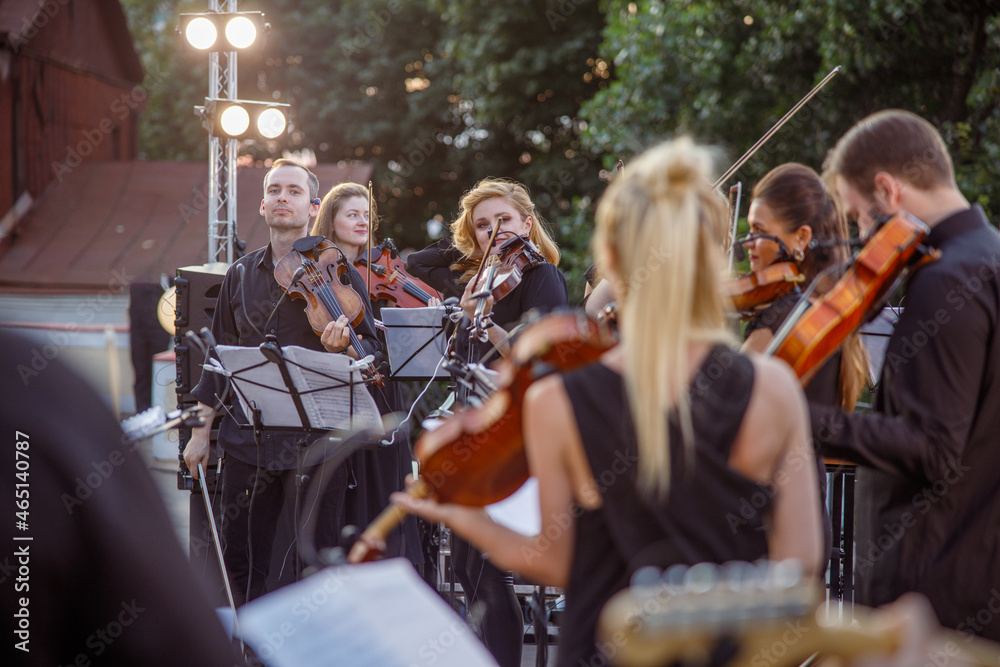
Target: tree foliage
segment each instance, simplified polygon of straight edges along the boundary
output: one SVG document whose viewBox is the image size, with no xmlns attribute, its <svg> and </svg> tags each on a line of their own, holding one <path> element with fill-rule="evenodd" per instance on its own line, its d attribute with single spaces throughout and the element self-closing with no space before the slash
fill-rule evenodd
<svg viewBox="0 0 1000 667">
<path fill-rule="evenodd" d="M 843 69 L 738 175 L 751 183 L 780 162 L 797 161 L 819 168 L 828 149 L 854 122 L 878 109 L 894 107 L 918 112 L 941 129 L 952 152 L 960 185 L 969 197 L 984 204 L 994 217 L 1000 207 L 1000 172 L 996 159 L 1000 138 L 1000 7 L 998 0 L 833 0 L 826 2 L 755 2 L 747 0 L 678 1 L 645 0 L 626 4 L 610 3 L 602 53 L 615 63 L 614 83 L 585 104 L 582 115 L 590 125 L 584 139 L 593 152 L 636 152 L 660 139 L 683 132 L 726 147 L 732 157 L 738 156 L 836 65 Z"/>
<path fill-rule="evenodd" d="M 263 55 L 239 57 L 240 98 L 286 101 L 292 108 L 292 128 L 285 140 L 263 144 L 244 142 L 240 149 L 260 161 L 285 151 L 311 150 L 321 162 L 360 160 L 371 163 L 384 226 L 380 235 L 395 237 L 401 247 L 424 244 L 428 219 L 452 220 L 461 193 L 484 175 L 511 177 L 528 185 L 541 211 L 554 228 L 574 296 L 580 293 L 592 227 L 592 205 L 618 158 L 627 159 L 660 140 L 683 132 L 722 146 L 734 160 L 836 65 L 843 70 L 735 176 L 749 185 L 779 162 L 798 161 L 820 168 L 825 153 L 849 126 L 872 111 L 892 106 L 916 111 L 941 128 L 952 152 L 962 191 L 984 204 L 995 221 L 1000 202 L 1000 0 L 827 0 L 823 2 L 734 0 L 636 0 L 629 2 L 586 0 L 515 0 L 487 5 L 473 0 L 244 0 L 238 9 L 265 11 L 272 28 Z M 174 31 L 180 11 L 204 11 L 203 0 L 123 0 L 146 71 L 156 74 L 140 129 L 141 154 L 148 159 L 206 159 L 206 136 L 191 111 L 207 94 L 207 56 L 185 51 Z"/>
</svg>

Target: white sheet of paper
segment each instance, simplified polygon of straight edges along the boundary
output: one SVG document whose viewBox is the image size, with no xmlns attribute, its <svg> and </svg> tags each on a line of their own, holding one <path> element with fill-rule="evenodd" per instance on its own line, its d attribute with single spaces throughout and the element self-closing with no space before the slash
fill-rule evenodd
<svg viewBox="0 0 1000 667">
<path fill-rule="evenodd" d="M 486 506 L 486 512 L 495 522 L 500 524 L 524 535 L 531 536 L 538 535 L 541 531 L 540 501 L 537 478 L 531 477 L 513 494 L 500 502 Z"/>
<path fill-rule="evenodd" d="M 356 430 L 381 426 L 381 420 L 376 404 L 364 385 L 359 372 L 350 370 L 353 360 L 342 354 L 332 354 L 295 346 L 283 347 L 294 385 L 301 391 L 310 392 L 302 394 L 303 404 L 312 427 L 325 429 Z M 234 375 L 232 379 L 240 390 L 236 392 L 245 414 L 250 415 L 248 401 L 254 402 L 262 411 L 262 423 L 268 427 L 302 427 L 301 420 L 276 364 L 266 363 L 253 369 L 266 360 L 259 348 L 219 345 L 217 349 L 224 367 Z M 355 382 L 353 387 L 335 386 L 341 383 Z"/>
<path fill-rule="evenodd" d="M 407 561 L 397 558 L 377 562 L 326 569 L 303 580 L 272 592 L 239 608 L 239 621 L 244 640 L 269 667 L 314 667 L 333 665 L 384 667 L 434 666 L 439 667 L 496 667 L 496 663 L 463 620 L 419 577 Z"/>
</svg>

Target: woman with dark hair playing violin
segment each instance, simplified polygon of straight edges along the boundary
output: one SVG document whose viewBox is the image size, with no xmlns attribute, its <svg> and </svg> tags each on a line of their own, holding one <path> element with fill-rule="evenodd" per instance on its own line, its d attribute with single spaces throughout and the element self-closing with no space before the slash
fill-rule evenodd
<svg viewBox="0 0 1000 667">
<path fill-rule="evenodd" d="M 813 295 L 820 296 L 834 284 L 839 276 L 834 270 L 824 273 L 826 269 L 845 263 L 849 257 L 846 221 L 835 200 L 817 173 L 805 165 L 789 163 L 777 167 L 764 176 L 754 188 L 748 218 L 750 233 L 742 242 L 748 253 L 751 271 L 757 272 L 779 261 L 793 261 L 803 279 L 802 286 L 808 286 L 819 280 Z M 844 344 L 814 375 L 805 386 L 807 400 L 851 410 L 868 379 L 868 359 L 858 335 L 851 335 Z M 797 292 L 780 297 L 757 310 L 745 327 L 743 351 L 763 352 L 791 312 L 799 297 Z M 826 552 L 832 547 L 832 532 L 826 504 L 826 473 L 822 458 L 817 457 L 820 496 L 823 512 Z"/>
<path fill-rule="evenodd" d="M 408 434 L 402 427 L 391 435 L 391 445 L 362 449 L 348 460 L 356 483 L 349 487 L 345 504 L 347 523 L 363 528 L 386 506 L 390 492 L 399 489 L 405 476 L 412 471 L 412 457 Z M 311 230 L 311 235 L 321 235 L 334 242 L 352 266 L 367 247 L 369 234 L 377 224 L 377 213 L 369 211 L 368 189 L 358 183 L 342 183 L 331 188 L 323 198 Z M 408 520 L 386 537 L 386 556 L 402 555 L 418 566 L 424 562 L 415 520 Z M 381 413 L 403 412 L 407 410 L 398 382 L 386 380 L 383 387 L 369 387 Z M 377 314 L 369 297 L 366 293 L 362 298 L 366 308 Z M 357 268 L 363 277 L 365 273 L 364 268 Z"/>
<path fill-rule="evenodd" d="M 559 251 L 545 229 L 544 224 L 524 186 L 505 179 L 484 179 L 462 196 L 458 218 L 451 224 L 452 242 L 442 242 L 410 255 L 407 260 L 407 270 L 448 296 L 460 296 L 464 317 L 455 338 L 456 350 L 460 358 L 475 362 L 484 362 L 508 354 L 508 333 L 523 314 L 532 309 L 545 311 L 568 304 L 568 293 L 565 280 L 558 269 Z M 470 610 L 478 602 L 483 606 L 482 627 L 484 642 L 502 667 L 519 665 L 523 636 L 522 615 L 514 593 L 512 575 L 499 569 L 465 540 L 453 534 L 452 553 L 455 573 L 465 592 Z M 511 292 L 498 301 L 487 295 L 480 315 L 490 319 L 485 342 L 473 337 L 472 323 L 476 315 L 477 300 L 473 296 L 484 287 L 475 285 L 474 276 L 483 257 L 497 253 L 501 245 L 515 235 L 525 237 L 535 245 L 545 261 L 524 271 L 521 281 Z M 496 241 L 491 247 L 490 240 L 497 227 Z"/>
<path fill-rule="evenodd" d="M 606 664 L 594 641 L 600 608 L 641 567 L 741 560 L 798 558 L 811 576 L 821 564 L 819 518 L 805 404 L 799 384 L 786 365 L 772 359 L 740 355 L 727 325 L 720 275 L 727 214 L 708 177 L 712 165 L 708 152 L 685 139 L 649 150 L 613 182 L 599 204 L 594 244 L 599 266 L 616 293 L 620 342 L 595 363 L 562 375 L 549 375 L 531 384 L 523 405 L 523 436 L 530 472 L 538 478 L 541 530 L 535 537 L 513 533 L 474 508 L 394 495 L 393 501 L 425 518 L 442 521 L 489 554 L 495 562 L 542 583 L 566 588 L 567 604 L 557 656 L 559 665 Z M 751 503 L 760 510 L 740 513 Z"/>
</svg>

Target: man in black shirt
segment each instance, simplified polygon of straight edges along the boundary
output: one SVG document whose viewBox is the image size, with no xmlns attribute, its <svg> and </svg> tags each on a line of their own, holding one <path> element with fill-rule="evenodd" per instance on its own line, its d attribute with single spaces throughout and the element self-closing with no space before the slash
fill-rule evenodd
<svg viewBox="0 0 1000 667">
<path fill-rule="evenodd" d="M 192 393 L 199 400 L 207 425 L 194 430 L 183 457 L 196 478 L 198 462 L 207 465 L 209 454 L 209 432 L 214 412 L 225 404 L 227 410 L 220 425 L 218 441 L 225 456 L 222 475 L 224 556 L 237 605 L 263 595 L 271 559 L 276 525 L 286 496 L 294 493 L 294 476 L 297 465 L 300 433 L 265 428 L 258 444 L 252 429 L 238 427 L 250 423 L 221 376 L 206 371 Z M 269 229 L 270 244 L 239 259 L 227 272 L 222 284 L 211 330 L 218 344 L 254 346 L 264 343 L 266 334 L 274 334 L 281 346 L 292 345 L 358 357 L 350 342 L 347 317 L 329 323 L 321 338 L 311 328 L 301 303 L 281 298 L 283 291 L 274 278 L 274 265 L 292 249 L 293 242 L 306 236 L 310 219 L 318 212 L 318 180 L 307 168 L 290 160 L 278 159 L 264 178 L 264 195 L 260 210 Z M 343 507 L 349 474 L 340 466 L 332 474 L 319 501 L 326 513 L 320 518 L 317 539 L 321 547 L 334 544 L 344 521 Z M 369 308 L 364 319 L 355 329 L 366 355 L 381 352 Z M 367 294 L 361 275 L 351 266 L 348 272 L 355 292 Z"/>
<path fill-rule="evenodd" d="M 826 455 L 858 462 L 857 564 L 859 601 L 871 605 L 884 604 L 911 590 L 928 596 L 943 626 L 1000 640 L 1000 489 L 996 472 L 1000 467 L 1000 257 L 1000 238 L 978 205 L 971 207 L 956 185 L 952 165 L 942 138 L 930 124 L 912 113 L 890 109 L 861 120 L 838 143 L 827 159 L 826 173 L 851 217 L 856 218 L 863 235 L 872 229 L 875 217 L 906 210 L 932 228 L 924 243 L 941 251 L 940 259 L 915 270 L 907 282 L 903 313 L 889 342 L 872 414 L 849 414 L 813 403 L 810 407 L 814 435 Z"/>
</svg>

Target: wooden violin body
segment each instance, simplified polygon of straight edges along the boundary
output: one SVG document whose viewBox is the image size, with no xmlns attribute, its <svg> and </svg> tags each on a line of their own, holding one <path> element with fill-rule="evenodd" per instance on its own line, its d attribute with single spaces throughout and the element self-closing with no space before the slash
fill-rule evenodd
<svg viewBox="0 0 1000 667">
<path fill-rule="evenodd" d="M 479 507 L 499 501 L 516 491 L 528 478 L 529 474 L 522 433 L 522 402 L 528 387 L 538 377 L 541 365 L 563 372 L 596 360 L 617 341 L 609 328 L 589 319 L 579 311 L 549 314 L 525 326 L 512 347 L 510 356 L 500 364 L 500 389 L 477 408 L 464 410 L 447 419 L 436 429 L 424 432 L 417 441 L 414 452 L 420 464 L 420 480 L 406 491 L 416 497 L 435 497 L 438 501 Z M 378 545 L 406 513 L 396 506 L 390 506 L 362 535 L 348 556 L 351 562 L 370 560 L 378 555 Z"/>
<path fill-rule="evenodd" d="M 496 303 L 513 291 L 521 282 L 524 272 L 547 261 L 534 244 L 525 237 L 516 235 L 501 243 L 498 253 L 488 258 L 488 262 L 495 264 L 495 269 L 490 280 L 483 287 L 488 290 Z"/>
<path fill-rule="evenodd" d="M 334 243 L 322 237 L 311 236 L 296 241 L 291 251 L 279 260 L 274 269 L 275 280 L 292 298 L 306 301 L 305 312 L 312 328 L 318 335 L 322 335 L 329 323 L 337 320 L 342 315 L 346 315 L 349 322 L 350 344 L 360 360 L 367 356 L 353 328 L 364 318 L 365 312 L 362 298 L 345 281 L 344 275 L 350 270 L 350 266 Z M 381 387 L 382 379 L 375 367 L 371 365 L 363 373 Z"/>
<path fill-rule="evenodd" d="M 777 332 L 767 351 L 787 361 L 800 379 L 807 381 L 811 375 L 840 345 L 844 339 L 859 328 L 867 316 L 883 303 L 904 271 L 912 264 L 918 253 L 923 254 L 920 244 L 930 230 L 925 224 L 905 212 L 901 212 L 882 224 L 872 235 L 847 271 L 834 286 L 806 310 L 802 317 L 788 323 Z"/>
<path fill-rule="evenodd" d="M 387 239 L 367 253 L 362 253 L 354 262 L 363 278 L 367 278 L 369 266 L 371 270 L 371 280 L 367 287 L 372 301 L 385 300 L 395 307 L 409 308 L 426 306 L 431 298 L 441 298 L 437 291 L 424 282 L 409 275 L 405 270 L 405 263 L 399 258 L 397 249 L 391 239 Z"/>
<path fill-rule="evenodd" d="M 726 294 L 731 299 L 734 309 L 743 317 L 749 317 L 758 309 L 795 290 L 805 279 L 794 262 L 784 261 L 774 263 L 758 271 L 736 277 L 726 283 Z"/>
</svg>

